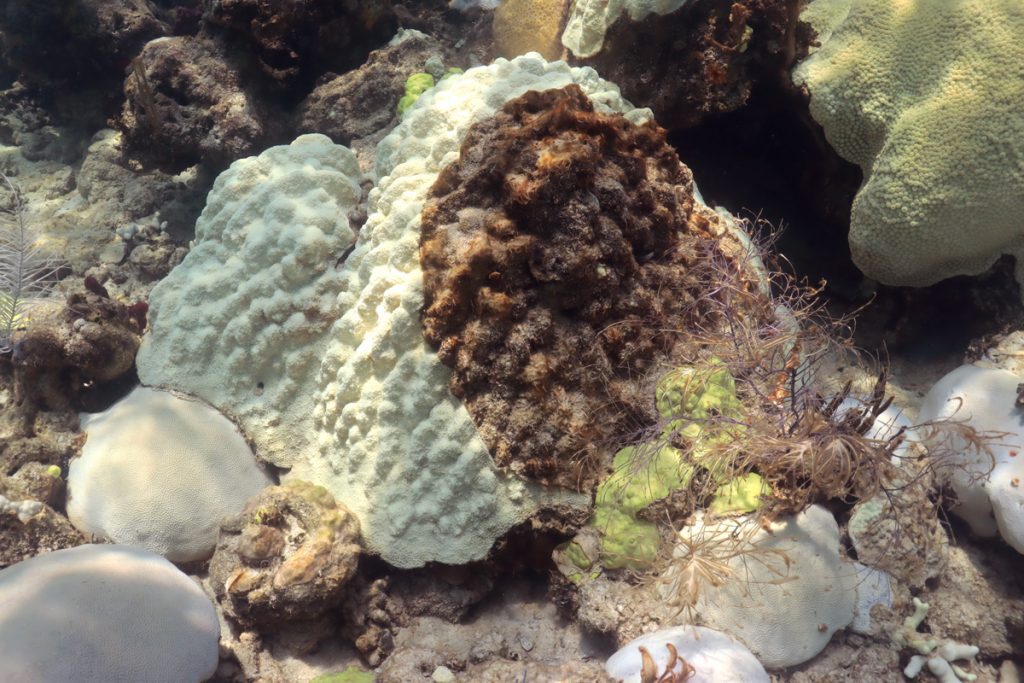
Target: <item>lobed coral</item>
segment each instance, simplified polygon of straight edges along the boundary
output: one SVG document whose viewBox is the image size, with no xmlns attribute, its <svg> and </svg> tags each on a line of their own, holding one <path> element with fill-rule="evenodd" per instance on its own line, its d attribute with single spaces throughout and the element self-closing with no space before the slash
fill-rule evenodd
<svg viewBox="0 0 1024 683">
<path fill-rule="evenodd" d="M 853 203 L 849 238 L 852 258 L 866 275 L 891 285 L 925 286 L 954 275 L 977 274 L 989 268 L 1002 253 L 1017 255 L 1017 281 L 1024 281 L 1021 257 L 1024 253 L 1020 222 L 1024 204 L 1024 117 L 1019 103 L 1024 99 L 1024 79 L 1020 78 L 1020 65 L 1024 60 L 1024 15 L 1018 0 L 894 3 L 887 0 L 814 0 L 800 16 L 817 30 L 821 46 L 793 71 L 793 80 L 810 90 L 810 111 L 839 155 L 861 166 L 865 179 Z"/>
</svg>

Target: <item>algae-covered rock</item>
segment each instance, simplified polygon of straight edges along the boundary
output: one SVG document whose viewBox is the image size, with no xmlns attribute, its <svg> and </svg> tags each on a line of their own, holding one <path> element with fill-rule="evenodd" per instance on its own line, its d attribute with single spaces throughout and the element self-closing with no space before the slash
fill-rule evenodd
<svg viewBox="0 0 1024 683">
<path fill-rule="evenodd" d="M 227 614 L 247 627 L 277 628 L 284 621 L 315 620 L 340 602 L 347 582 L 354 576 L 361 552 L 358 520 L 324 488 L 294 479 L 283 486 L 269 488 L 249 501 L 242 515 L 225 522 L 210 567 L 211 582 Z"/>
</svg>

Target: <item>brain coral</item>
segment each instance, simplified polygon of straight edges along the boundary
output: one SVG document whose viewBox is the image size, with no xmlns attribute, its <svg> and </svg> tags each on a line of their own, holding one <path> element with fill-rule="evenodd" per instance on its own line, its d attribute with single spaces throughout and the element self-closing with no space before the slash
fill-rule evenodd
<svg viewBox="0 0 1024 683">
<path fill-rule="evenodd" d="M 420 250 L 425 289 L 424 334 L 453 372 L 449 387 L 464 402 L 497 463 L 523 475 L 571 487 L 585 480 L 571 463 L 597 462 L 599 453 L 657 417 L 646 375 L 668 356 L 700 313 L 697 301 L 712 279 L 703 256 L 718 242 L 693 204 L 692 178 L 655 124 L 634 125 L 619 114 L 598 114 L 577 85 L 562 89 L 527 93 L 468 131 L 459 160 L 441 171 L 424 212 Z"/>
<path fill-rule="evenodd" d="M 921 286 L 955 275 L 980 273 L 1004 252 L 1024 257 L 1024 106 L 1024 6 L 1017 0 L 987 0 L 896 2 L 889 0 L 814 0 L 800 16 L 818 31 L 821 47 L 794 70 L 794 81 L 809 88 L 811 112 L 838 153 L 863 168 L 865 180 L 853 204 L 849 239 L 854 260 L 866 274 L 889 284 Z M 1018 265 L 1017 279 L 1024 282 L 1024 266 Z"/>
</svg>

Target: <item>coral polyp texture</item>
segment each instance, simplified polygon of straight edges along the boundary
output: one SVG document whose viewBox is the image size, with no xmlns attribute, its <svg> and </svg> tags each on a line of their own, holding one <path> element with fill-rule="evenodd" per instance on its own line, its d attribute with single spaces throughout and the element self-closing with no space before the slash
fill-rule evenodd
<svg viewBox="0 0 1024 683">
<path fill-rule="evenodd" d="M 468 409 L 498 465 L 523 475 L 571 487 L 582 480 L 574 463 L 594 462 L 598 449 L 620 442 L 640 425 L 657 421 L 647 374 L 670 356 L 699 312 L 698 299 L 710 279 L 703 254 L 717 243 L 706 218 L 693 208 L 692 178 L 655 124 L 634 125 L 619 114 L 599 114 L 577 85 L 562 89 L 527 93 L 472 129 L 463 141 L 461 157 L 440 174 L 424 213 L 420 251 L 425 293 L 424 334 L 453 372 L 449 387 Z"/>
<path fill-rule="evenodd" d="M 340 313 L 335 298 L 340 280 L 333 263 L 356 240 L 345 216 L 360 202 L 359 169 L 353 153 L 320 135 L 306 135 L 287 146 L 272 147 L 257 157 L 239 160 L 217 178 L 196 226 L 195 242 L 185 261 L 156 286 L 151 295 L 149 315 L 150 334 L 145 337 L 137 359 L 140 379 L 147 385 L 164 385 L 199 396 L 237 418 L 258 443 L 260 457 L 279 463 L 288 452 L 314 449 L 311 430 L 286 428 L 309 417 L 315 400 L 303 382 L 315 372 L 326 342 L 325 334 Z"/>
<path fill-rule="evenodd" d="M 1018 0 L 928 1 L 896 3 L 886 0 L 814 0 L 800 16 L 817 30 L 821 47 L 794 70 L 793 80 L 809 88 L 811 113 L 838 154 L 862 167 L 865 179 L 853 203 L 849 239 L 853 259 L 866 274 L 887 284 L 921 286 L 955 275 L 980 273 L 1006 252 L 1018 257 L 1017 279 L 1024 282 L 1024 231 L 1021 227 L 1024 199 L 1024 82 L 1019 71 L 1024 59 L 1024 13 Z"/>
</svg>

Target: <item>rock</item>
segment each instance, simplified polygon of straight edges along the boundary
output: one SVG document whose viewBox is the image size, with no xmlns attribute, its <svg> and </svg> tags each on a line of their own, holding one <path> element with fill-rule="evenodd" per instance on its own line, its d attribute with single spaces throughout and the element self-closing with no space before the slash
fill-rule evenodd
<svg viewBox="0 0 1024 683">
<path fill-rule="evenodd" d="M 903 476 L 884 491 L 856 504 L 848 524 L 847 529 L 859 560 L 872 567 L 883 570 L 914 588 L 921 588 L 928 579 L 936 577 L 944 570 L 948 558 L 949 539 L 939 520 L 936 505 L 931 498 L 935 485 L 931 470 L 918 471 L 915 465 L 908 463 L 903 468 Z"/>
<path fill-rule="evenodd" d="M 368 136 L 387 126 L 395 117 L 396 107 L 404 92 L 405 81 L 412 74 L 425 71 L 428 60 L 434 59 L 443 64 L 451 64 L 452 54 L 434 39 L 418 31 L 400 30 L 391 42 L 370 54 L 365 64 L 350 72 L 324 80 L 316 86 L 299 107 L 298 132 L 313 132 L 325 134 L 338 144 L 349 144 L 353 139 Z"/>
<path fill-rule="evenodd" d="M 322 487 L 294 480 L 282 486 L 268 488 L 248 502 L 243 513 L 225 522 L 210 567 L 211 583 L 227 615 L 246 627 L 271 631 L 288 621 L 315 621 L 340 603 L 347 583 L 354 576 L 361 552 L 358 521 Z"/>
<path fill-rule="evenodd" d="M 262 72 L 273 80 L 286 85 L 308 81 L 323 71 L 346 71 L 362 63 L 368 51 L 387 40 L 397 27 L 389 3 L 376 0 L 347 0 L 341 3 L 334 0 L 291 0 L 268 3 L 261 0 L 205 0 L 205 21 L 226 28 L 249 45 Z"/>
<path fill-rule="evenodd" d="M 0 568 L 13 565 L 39 555 L 62 549 L 75 547 L 87 542 L 86 537 L 73 527 L 66 517 L 45 505 L 40 504 L 40 509 L 27 519 L 20 519 L 16 510 L 0 510 L 0 540 Z"/>
<path fill-rule="evenodd" d="M 244 62 L 232 53 L 223 39 L 208 32 L 197 35 L 165 38 L 149 42 L 134 61 L 124 84 L 125 101 L 117 125 L 133 153 L 177 169 L 200 161 L 220 169 L 234 160 L 252 154 L 284 136 L 284 115 L 255 94 L 252 76 Z"/>
</svg>

